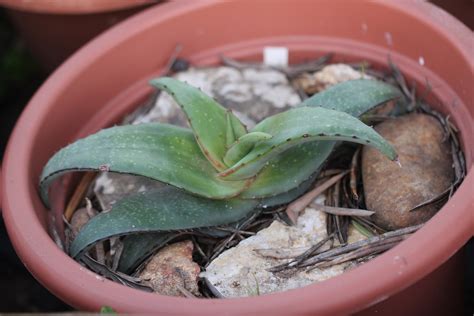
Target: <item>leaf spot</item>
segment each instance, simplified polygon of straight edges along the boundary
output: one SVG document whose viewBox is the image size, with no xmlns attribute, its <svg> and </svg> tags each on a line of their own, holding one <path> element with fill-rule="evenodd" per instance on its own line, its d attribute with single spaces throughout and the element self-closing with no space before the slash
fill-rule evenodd
<svg viewBox="0 0 474 316">
<path fill-rule="evenodd" d="M 99 170 L 102 172 L 106 172 L 110 171 L 110 165 L 108 164 L 104 164 L 99 166 Z"/>
</svg>

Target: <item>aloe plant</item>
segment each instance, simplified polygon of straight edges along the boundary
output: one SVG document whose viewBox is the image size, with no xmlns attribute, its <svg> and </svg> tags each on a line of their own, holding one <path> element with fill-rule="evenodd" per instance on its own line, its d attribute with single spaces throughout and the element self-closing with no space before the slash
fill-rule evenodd
<svg viewBox="0 0 474 316">
<path fill-rule="evenodd" d="M 346 141 L 373 146 L 393 161 L 398 156 L 390 144 L 370 127 L 361 122 L 357 117 L 378 105 L 400 96 L 400 92 L 391 86 L 374 80 L 357 80 L 339 84 L 304 101 L 300 106 L 264 119 L 250 130 L 231 112 L 197 89 L 174 79 L 164 77 L 150 81 L 152 85 L 169 93 L 181 107 L 188 119 L 190 129 L 158 123 L 112 127 L 77 141 L 60 150 L 49 161 L 41 174 L 40 189 L 44 203 L 48 206 L 48 190 L 52 181 L 67 172 L 92 170 L 124 173 L 147 177 L 171 185 L 160 190 L 129 196 L 118 202 L 110 212 L 100 214 L 89 221 L 72 243 L 69 253 L 74 257 L 78 257 L 95 242 L 111 237 L 132 233 L 161 232 L 208 227 L 238 222 L 264 206 L 286 203 L 300 195 L 311 185 L 312 180 L 339 141 Z M 135 264 L 129 261 L 127 268 Z"/>
</svg>

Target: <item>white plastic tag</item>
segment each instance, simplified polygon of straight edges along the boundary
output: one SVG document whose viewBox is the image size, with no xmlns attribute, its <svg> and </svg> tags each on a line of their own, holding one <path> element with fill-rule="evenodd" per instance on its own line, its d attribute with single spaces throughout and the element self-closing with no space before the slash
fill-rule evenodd
<svg viewBox="0 0 474 316">
<path fill-rule="evenodd" d="M 264 64 L 270 66 L 277 66 L 284 67 L 288 66 L 288 55 L 289 55 L 287 47 L 273 47 L 269 46 L 264 48 L 263 53 L 264 60 Z"/>
</svg>

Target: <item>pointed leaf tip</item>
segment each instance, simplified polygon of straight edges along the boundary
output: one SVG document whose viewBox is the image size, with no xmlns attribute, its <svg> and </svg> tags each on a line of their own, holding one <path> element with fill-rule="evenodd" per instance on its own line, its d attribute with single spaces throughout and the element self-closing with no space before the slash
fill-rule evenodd
<svg viewBox="0 0 474 316">
<path fill-rule="evenodd" d="M 169 93 L 182 109 L 187 116 L 189 124 L 193 131 L 200 148 L 203 153 L 216 170 L 220 171 L 227 168 L 223 160 L 228 144 L 228 139 L 231 137 L 228 125 L 230 121 L 235 137 L 239 137 L 246 132 L 245 127 L 234 114 L 226 109 L 212 98 L 196 88 L 180 81 L 169 77 L 162 77 L 150 81 L 150 84 Z"/>
<path fill-rule="evenodd" d="M 235 141 L 230 147 L 227 151 L 224 157 L 224 161 L 229 167 L 234 165 L 240 160 L 258 143 L 264 140 L 267 140 L 272 138 L 271 134 L 260 132 L 252 132 L 242 136 Z"/>
</svg>

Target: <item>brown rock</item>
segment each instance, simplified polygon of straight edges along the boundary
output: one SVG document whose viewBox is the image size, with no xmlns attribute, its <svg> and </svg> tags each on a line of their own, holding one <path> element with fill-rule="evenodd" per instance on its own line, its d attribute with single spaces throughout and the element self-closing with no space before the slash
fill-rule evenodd
<svg viewBox="0 0 474 316">
<path fill-rule="evenodd" d="M 326 66 L 322 69 L 312 74 L 305 73 L 296 78 L 294 82 L 298 86 L 309 95 L 317 93 L 339 83 L 351 80 L 362 79 L 373 79 L 372 77 L 354 69 L 350 66 L 345 64 L 331 64 Z"/>
<path fill-rule="evenodd" d="M 387 159 L 377 151 L 370 147 L 364 147 L 362 159 L 363 181 L 367 208 L 376 212 L 374 219 L 377 224 L 388 229 L 396 229 L 422 223 L 431 218 L 438 210 L 440 206 L 430 205 L 411 212 L 409 210 L 421 203 L 436 196 L 449 187 L 453 178 L 452 160 L 448 143 L 444 138 L 444 132 L 438 121 L 433 117 L 422 114 L 410 114 L 399 118 L 383 122 L 374 128 L 394 146 L 399 155 L 401 167 Z"/>
<path fill-rule="evenodd" d="M 155 292 L 163 295 L 174 296 L 186 296 L 186 292 L 190 292 L 193 296 L 200 296 L 197 282 L 201 268 L 192 260 L 193 244 L 190 240 L 172 244 L 164 248 L 152 257 L 138 277 L 147 285 L 153 288 Z"/>
</svg>

